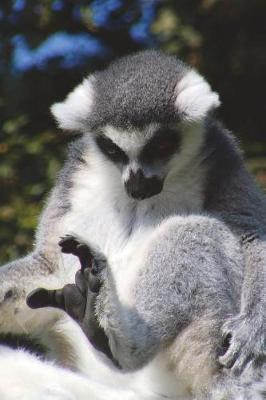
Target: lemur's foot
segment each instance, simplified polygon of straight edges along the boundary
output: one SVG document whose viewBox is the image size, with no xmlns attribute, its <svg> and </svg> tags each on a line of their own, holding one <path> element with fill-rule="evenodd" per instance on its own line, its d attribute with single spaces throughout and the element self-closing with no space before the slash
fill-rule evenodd
<svg viewBox="0 0 266 400">
<path fill-rule="evenodd" d="M 81 271 L 85 271 L 86 268 L 89 268 L 91 272 L 94 276 L 98 275 L 106 266 L 107 262 L 106 258 L 96 249 L 91 247 L 80 239 L 74 236 L 70 235 L 66 235 L 59 240 L 59 245 L 63 253 L 72 254 L 78 257 L 80 262 L 81 267 Z"/>
<path fill-rule="evenodd" d="M 75 279 L 75 284 L 71 284 L 65 285 L 62 289 L 54 290 L 47 290 L 42 288 L 32 291 L 27 298 L 27 304 L 32 308 L 48 307 L 47 306 L 59 308 L 67 312 L 70 316 L 79 321 L 83 319 L 86 307 L 88 309 L 88 303 L 92 302 L 92 296 L 98 294 L 102 283 L 102 277 L 101 273 L 105 268 L 107 263 L 106 259 L 101 253 L 82 241 L 78 238 L 71 235 L 67 235 L 59 241 L 59 245 L 61 248 L 63 253 L 72 254 L 78 257 L 80 262 L 81 268 L 76 274 Z"/>
<path fill-rule="evenodd" d="M 58 243 L 61 248 L 61 251 L 64 253 L 70 253 L 74 255 L 79 256 L 80 252 L 81 249 L 82 251 L 82 247 L 83 243 L 76 237 L 72 235 L 68 234 L 64 236 L 63 236 L 59 242 Z M 88 246 L 85 245 L 85 249 L 88 249 Z"/>
<path fill-rule="evenodd" d="M 62 237 L 58 244 L 61 248 L 61 252 L 68 254 L 72 254 L 78 257 L 80 262 L 81 268 L 82 271 L 86 268 L 90 268 L 92 263 L 92 255 L 89 246 L 87 245 L 77 238 L 71 235 L 67 235 L 63 237 Z"/>
<path fill-rule="evenodd" d="M 222 355 L 219 358 L 220 363 L 226 368 L 230 368 L 235 375 L 240 375 L 247 366 L 251 366 L 255 367 L 265 363 L 266 361 L 266 348 L 265 327 L 265 323 L 259 312 L 253 317 L 244 314 L 240 314 L 227 320 L 223 327 L 224 337 L 229 337 L 229 345 L 227 351 Z"/>
<path fill-rule="evenodd" d="M 98 294 L 103 282 L 103 271 L 107 265 L 107 260 L 99 251 L 85 243 L 78 238 L 70 235 L 67 235 L 60 240 L 59 244 L 63 253 L 72 254 L 78 257 L 82 268 L 76 272 L 75 279 L 75 284 L 71 284 L 65 285 L 62 289 L 54 290 L 49 290 L 41 288 L 35 290 L 30 293 L 27 298 L 27 303 L 30 308 L 53 307 L 58 308 L 63 310 L 79 323 L 87 337 L 96 348 L 104 353 L 110 358 L 112 358 L 108 343 L 108 340 L 103 329 L 99 325 L 95 312 L 95 304 Z"/>
</svg>

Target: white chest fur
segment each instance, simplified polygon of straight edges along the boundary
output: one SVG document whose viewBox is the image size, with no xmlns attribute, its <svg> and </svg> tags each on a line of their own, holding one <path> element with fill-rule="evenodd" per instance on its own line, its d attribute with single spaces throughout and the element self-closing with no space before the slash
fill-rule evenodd
<svg viewBox="0 0 266 400">
<path fill-rule="evenodd" d="M 132 262 L 136 256 L 141 254 L 141 250 L 150 233 L 166 218 L 172 215 L 189 214 L 193 212 L 198 212 L 202 209 L 201 176 L 198 172 L 191 180 L 191 170 L 189 179 L 185 176 L 179 177 L 173 184 L 173 176 L 169 183 L 165 181 L 165 189 L 159 195 L 140 201 L 130 199 L 127 195 L 122 184 L 111 185 L 105 182 L 88 168 L 83 168 L 77 172 L 74 178 L 74 186 L 70 196 L 71 209 L 64 218 L 60 227 L 60 234 L 64 235 L 68 233 L 76 235 L 96 246 L 105 254 L 109 261 L 116 284 L 120 300 L 126 303 L 129 301 L 129 287 L 134 281 L 141 264 Z M 68 262 L 66 256 L 63 261 Z M 171 190 L 168 190 L 169 185 Z"/>
</svg>

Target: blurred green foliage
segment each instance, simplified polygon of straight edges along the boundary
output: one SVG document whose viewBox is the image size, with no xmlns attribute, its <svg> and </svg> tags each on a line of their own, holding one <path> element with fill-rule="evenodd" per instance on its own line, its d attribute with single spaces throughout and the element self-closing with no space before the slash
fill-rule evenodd
<svg viewBox="0 0 266 400">
<path fill-rule="evenodd" d="M 7 1 L 0 19 L 1 51 L 0 68 L 1 72 L 0 83 L 0 260 L 4 262 L 26 253 L 32 247 L 33 233 L 46 197 L 63 162 L 66 144 L 71 139 L 57 131 L 49 113 L 49 106 L 54 102 L 60 100 L 86 75 L 114 57 L 150 46 L 156 46 L 181 57 L 200 70 L 220 94 L 223 104 L 219 116 L 229 128 L 235 131 L 240 138 L 248 156 L 248 165 L 266 189 L 266 126 L 265 121 L 266 103 L 264 98 L 266 90 L 266 4 L 265 0 L 173 0 L 157 1 L 153 9 L 143 9 L 148 0 L 116 1 L 79 1 L 29 0 L 25 15 L 21 7 L 22 1 Z M 63 68 L 58 58 L 54 58 L 44 65 L 40 62 L 27 71 L 16 71 L 14 67 L 14 37 L 22 33 L 33 48 L 58 31 L 63 31 L 73 34 L 83 32 L 100 41 L 107 50 L 88 56 L 86 62 L 71 68 Z M 12 16 L 12 8 L 17 7 L 17 21 Z M 96 3 L 98 20 L 92 18 Z M 101 6 L 106 19 L 101 18 Z M 107 4 L 111 11 L 107 15 L 106 10 Z"/>
</svg>

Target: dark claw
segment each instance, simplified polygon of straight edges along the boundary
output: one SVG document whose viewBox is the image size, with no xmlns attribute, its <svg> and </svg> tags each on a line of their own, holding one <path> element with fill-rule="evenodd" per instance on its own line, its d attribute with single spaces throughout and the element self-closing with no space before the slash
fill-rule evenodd
<svg viewBox="0 0 266 400">
<path fill-rule="evenodd" d="M 86 299 L 82 295 L 82 294 L 74 284 L 67 284 L 62 289 L 54 290 L 47 290 L 42 288 L 32 291 L 27 297 L 26 301 L 28 306 L 34 309 L 46 307 L 52 307 L 60 309 L 64 311 L 74 319 L 79 322 L 83 319 L 86 305 Z"/>
<path fill-rule="evenodd" d="M 80 242 L 78 239 L 71 235 L 67 235 L 61 239 L 58 244 L 61 248 L 61 252 L 68 254 L 72 254 L 78 257 L 80 262 L 81 268 L 82 272 L 83 271 L 87 268 L 91 268 L 92 266 L 92 259 L 93 257 L 89 248 L 86 244 Z"/>
<path fill-rule="evenodd" d="M 229 332 L 223 339 L 223 341 L 220 348 L 218 352 L 218 357 L 225 355 L 225 354 L 229 348 L 229 347 L 231 343 L 232 336 Z"/>
<path fill-rule="evenodd" d="M 60 308 L 64 310 L 64 300 L 63 296 L 60 296 L 60 291 L 56 290 L 49 290 L 42 288 L 38 288 L 29 293 L 29 294 L 26 299 L 26 302 L 29 307 L 33 309 L 41 308 L 46 307 L 53 307 Z"/>
<path fill-rule="evenodd" d="M 90 276 L 88 280 L 88 285 L 91 292 L 96 293 L 98 294 L 100 289 L 102 285 L 102 281 L 99 278 L 92 274 L 90 274 Z"/>
<path fill-rule="evenodd" d="M 62 237 L 58 244 L 61 248 L 61 252 L 69 254 L 68 253 L 72 254 L 77 255 L 76 252 L 77 247 L 80 243 L 76 238 L 71 235 L 67 235 L 63 237 Z"/>
</svg>

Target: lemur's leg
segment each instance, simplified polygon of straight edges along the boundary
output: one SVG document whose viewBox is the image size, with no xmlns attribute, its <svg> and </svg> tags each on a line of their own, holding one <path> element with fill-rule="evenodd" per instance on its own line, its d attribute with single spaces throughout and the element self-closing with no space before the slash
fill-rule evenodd
<svg viewBox="0 0 266 400">
<path fill-rule="evenodd" d="M 74 319 L 78 322 L 94 347 L 102 352 L 112 359 L 112 355 L 108 344 L 108 340 L 104 331 L 100 326 L 95 314 L 95 303 L 98 292 L 102 283 L 102 278 L 100 278 L 106 266 L 107 261 L 101 253 L 91 248 L 76 237 L 67 234 L 59 243 L 63 253 L 67 253 L 75 255 L 79 258 L 81 269 L 76 272 L 75 279 L 75 284 L 68 284 L 59 290 L 49 290 L 41 288 L 36 289 L 29 294 L 27 298 L 27 304 L 32 308 L 54 307 L 59 308 L 65 311 Z"/>
<path fill-rule="evenodd" d="M 38 313 L 29 309 L 26 304 L 25 300 L 27 294 L 36 287 L 40 286 L 47 287 L 61 287 L 65 282 L 60 275 L 58 263 L 59 251 L 56 254 L 43 250 L 37 250 L 25 257 L 6 264 L 0 268 L 0 334 L 23 334 L 27 333 L 32 334 L 38 333 L 40 327 L 44 321 L 43 325 L 48 326 L 50 322 L 53 323 L 57 314 L 59 317 L 59 312 L 55 310 L 49 313 L 46 309 Z"/>
<path fill-rule="evenodd" d="M 222 347 L 223 339 L 221 334 L 217 336 L 217 331 L 227 315 L 236 313 L 239 306 L 240 296 L 242 259 L 239 244 L 229 230 L 220 222 L 212 218 L 196 216 L 170 218 L 156 229 L 154 233 L 147 241 L 146 248 L 140 259 L 136 260 L 126 268 L 137 268 L 138 273 L 132 283 L 132 292 L 130 296 L 133 300 L 132 305 L 124 305 L 119 302 L 113 280 L 111 270 L 107 267 L 107 275 L 96 303 L 96 309 L 97 315 L 108 337 L 111 350 L 114 357 L 124 369 L 136 369 L 141 367 L 151 360 L 158 351 L 168 347 L 182 331 L 186 327 L 199 318 L 212 318 L 216 320 L 213 336 L 213 346 L 218 356 L 218 346 Z M 89 312 L 81 323 L 89 328 L 91 317 Z M 77 281 L 76 287 L 81 286 Z M 86 279 L 85 275 L 81 276 Z"/>
<path fill-rule="evenodd" d="M 238 241 L 229 230 L 220 222 L 215 219 L 201 216 L 171 217 L 158 227 L 147 241 L 145 251 L 141 255 L 141 259 L 137 259 L 127 266 L 128 269 L 136 268 L 138 272 L 132 285 L 127 304 L 121 304 L 117 295 L 120 289 L 115 287 L 112 272 L 108 269 L 108 277 L 97 302 L 99 319 L 107 334 L 113 355 L 124 369 L 136 369 L 144 365 L 160 351 L 167 348 L 184 329 L 198 319 L 211 318 L 216 320 L 214 331 L 207 340 L 212 341 L 214 349 L 218 354 L 218 347 L 222 346 L 223 338 L 219 328 L 226 317 L 230 314 L 236 314 L 239 308 L 242 279 L 242 257 Z"/>
<path fill-rule="evenodd" d="M 33 252 L 25 257 L 11 262 L 5 265 L 0 267 L 0 342 L 6 342 L 6 338 L 10 335 L 25 336 L 41 344 L 45 350 L 45 357 L 56 361 L 61 365 L 77 370 L 82 369 L 87 358 L 91 364 L 91 354 L 93 351 L 91 346 L 87 346 L 87 341 L 83 333 L 71 318 L 59 309 L 53 308 L 44 308 L 37 310 L 33 310 L 27 306 L 26 301 L 27 294 L 37 287 L 52 288 L 60 288 L 68 282 L 74 282 L 75 271 L 77 270 L 78 262 L 70 262 L 66 271 L 63 258 L 57 245 L 46 248 L 36 249 Z M 87 347 L 87 351 L 83 350 Z M 93 367 L 92 370 L 97 369 Z"/>
<path fill-rule="evenodd" d="M 245 261 L 245 276 L 242 288 L 240 312 L 236 315 L 232 316 L 226 320 L 223 326 L 223 333 L 231 336 L 230 346 L 228 350 L 220 359 L 221 364 L 230 369 L 236 376 L 240 375 L 247 365 L 253 365 L 256 369 L 266 365 L 266 234 L 260 234 L 256 231 L 242 236 L 242 249 Z"/>
</svg>

